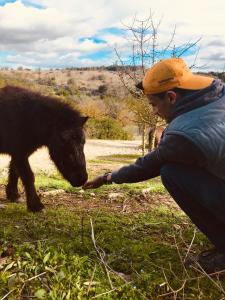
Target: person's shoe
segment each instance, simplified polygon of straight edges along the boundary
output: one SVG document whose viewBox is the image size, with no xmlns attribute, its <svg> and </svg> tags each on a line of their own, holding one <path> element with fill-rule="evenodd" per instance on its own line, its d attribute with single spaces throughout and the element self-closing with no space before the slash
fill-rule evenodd
<svg viewBox="0 0 225 300">
<path fill-rule="evenodd" d="M 221 252 L 214 248 L 214 249 L 204 251 L 199 254 L 194 260 L 197 265 L 199 264 L 202 269 L 208 274 L 210 274 L 222 271 L 224 270 L 225 272 L 225 251 L 223 252 Z"/>
</svg>

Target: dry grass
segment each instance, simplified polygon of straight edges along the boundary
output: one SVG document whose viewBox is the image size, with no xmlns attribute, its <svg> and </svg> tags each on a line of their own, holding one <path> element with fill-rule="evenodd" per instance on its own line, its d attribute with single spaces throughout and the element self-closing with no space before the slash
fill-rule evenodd
<svg viewBox="0 0 225 300">
<path fill-rule="evenodd" d="M 105 70 L 51 70 L 43 70 L 39 71 L 35 70 L 1 70 L 1 74 L 5 77 L 10 78 L 19 78 L 26 81 L 37 82 L 44 82 L 54 80 L 56 85 L 64 86 L 71 82 L 79 89 L 83 89 L 89 91 L 97 90 L 101 85 L 106 85 L 108 89 L 109 93 L 115 93 L 115 91 L 121 96 L 125 95 L 125 91 L 123 87 L 117 72 Z"/>
</svg>

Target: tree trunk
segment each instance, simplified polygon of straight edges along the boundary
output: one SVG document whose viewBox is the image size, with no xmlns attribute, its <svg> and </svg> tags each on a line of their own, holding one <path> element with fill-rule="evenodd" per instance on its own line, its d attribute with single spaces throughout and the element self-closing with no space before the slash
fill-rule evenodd
<svg viewBox="0 0 225 300">
<path fill-rule="evenodd" d="M 145 153 L 145 138 L 146 130 L 146 126 L 144 123 L 142 126 L 142 154 L 144 157 Z"/>
<path fill-rule="evenodd" d="M 156 125 L 152 127 L 151 127 L 149 131 L 148 138 L 148 151 L 151 152 L 155 147 L 155 137 L 156 129 Z"/>
</svg>

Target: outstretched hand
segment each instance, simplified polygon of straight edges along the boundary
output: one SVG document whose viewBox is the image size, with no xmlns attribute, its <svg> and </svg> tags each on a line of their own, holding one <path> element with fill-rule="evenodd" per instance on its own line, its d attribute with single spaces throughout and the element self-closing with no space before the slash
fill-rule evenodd
<svg viewBox="0 0 225 300">
<path fill-rule="evenodd" d="M 104 178 L 103 176 L 99 176 L 90 181 L 88 181 L 84 184 L 82 188 L 85 190 L 86 189 L 90 189 L 94 188 L 93 189 L 97 188 L 101 186 L 106 182 L 104 182 Z"/>
</svg>

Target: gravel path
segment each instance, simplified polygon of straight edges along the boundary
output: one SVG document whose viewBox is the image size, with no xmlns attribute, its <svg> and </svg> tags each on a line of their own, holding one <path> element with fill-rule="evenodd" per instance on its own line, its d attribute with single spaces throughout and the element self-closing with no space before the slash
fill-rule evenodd
<svg viewBox="0 0 225 300">
<path fill-rule="evenodd" d="M 110 140 L 87 140 L 85 146 L 85 154 L 87 159 L 93 159 L 99 156 L 104 156 L 116 154 L 141 154 L 141 152 L 138 148 L 142 142 L 136 140 L 134 141 L 122 141 L 118 140 L 114 141 Z M 49 173 L 55 170 L 55 166 L 49 158 L 48 151 L 45 147 L 37 150 L 34 154 L 31 155 L 29 159 L 31 166 L 34 171 L 41 171 Z M 10 157 L 6 155 L 0 155 L 0 172 L 3 173 L 7 172 L 8 166 L 10 159 Z"/>
</svg>

